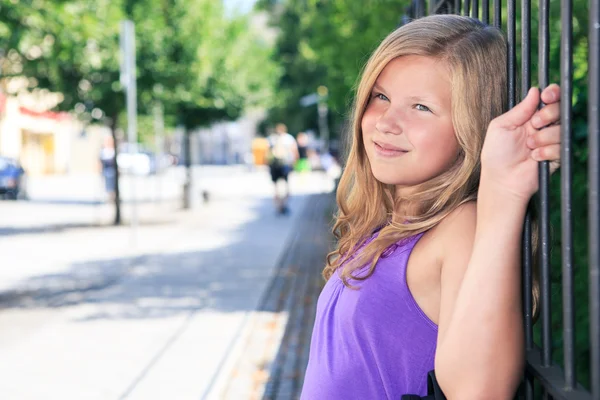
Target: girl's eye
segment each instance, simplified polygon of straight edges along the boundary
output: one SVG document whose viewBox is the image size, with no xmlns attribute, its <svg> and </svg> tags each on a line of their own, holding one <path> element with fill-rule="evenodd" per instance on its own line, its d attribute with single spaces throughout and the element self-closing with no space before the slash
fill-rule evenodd
<svg viewBox="0 0 600 400">
<path fill-rule="evenodd" d="M 417 104 L 413 107 L 416 109 L 420 111 L 431 112 L 431 108 L 430 110 L 428 107 L 421 104 Z"/>
<path fill-rule="evenodd" d="M 389 101 L 389 99 L 384 95 L 380 93 L 376 93 L 372 96 L 380 100 Z"/>
</svg>

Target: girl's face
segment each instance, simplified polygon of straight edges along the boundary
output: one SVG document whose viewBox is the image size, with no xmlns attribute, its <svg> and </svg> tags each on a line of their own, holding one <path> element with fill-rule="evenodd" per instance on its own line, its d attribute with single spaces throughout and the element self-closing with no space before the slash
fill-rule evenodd
<svg viewBox="0 0 600 400">
<path fill-rule="evenodd" d="M 385 184 L 395 185 L 398 194 L 409 192 L 412 187 L 434 178 L 449 169 L 456 160 L 459 152 L 459 146 L 455 136 L 451 114 L 451 86 L 449 74 L 444 64 L 433 58 L 413 55 L 396 58 L 388 63 L 379 76 L 372 90 L 369 102 L 361 122 L 363 144 L 375 178 Z"/>
</svg>

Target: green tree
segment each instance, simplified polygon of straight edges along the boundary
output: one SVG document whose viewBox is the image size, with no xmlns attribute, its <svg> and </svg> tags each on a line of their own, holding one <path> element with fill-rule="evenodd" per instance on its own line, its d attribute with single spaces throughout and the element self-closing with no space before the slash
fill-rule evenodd
<svg viewBox="0 0 600 400">
<path fill-rule="evenodd" d="M 61 1 L 49 3 L 35 0 L 16 2 L 3 0 L 0 11 L 9 17 L 3 21 L 4 29 L 0 29 L 4 34 L 0 36 L 0 46 L 8 56 L 2 59 L 4 76 L 22 76 L 30 78 L 30 90 L 48 89 L 62 94 L 63 100 L 56 107 L 61 110 L 74 111 L 77 116 L 85 121 L 90 121 L 93 109 L 102 110 L 101 120 L 112 128 L 114 139 L 119 115 L 124 103 L 119 83 L 118 40 L 119 28 L 118 21 L 124 18 L 120 3 L 106 0 L 92 1 Z M 117 173 L 115 225 L 121 221 Z"/>
<path fill-rule="evenodd" d="M 300 109 L 299 102 L 300 97 L 315 91 L 318 86 L 323 85 L 329 89 L 328 104 L 331 111 L 330 123 L 333 128 L 332 137 L 339 137 L 341 130 L 348 118 L 349 109 L 353 99 L 353 91 L 362 68 L 371 53 L 382 39 L 400 23 L 406 0 L 370 0 L 359 2 L 339 0 L 316 1 L 289 0 L 281 2 L 267 0 L 257 3 L 257 7 L 268 10 L 272 17 L 272 23 L 280 30 L 276 55 L 281 61 L 284 73 L 279 83 L 280 104 L 270 112 L 270 122 L 291 121 L 292 130 L 317 129 L 316 109 Z"/>
<path fill-rule="evenodd" d="M 169 126 L 182 125 L 188 130 L 218 120 L 236 118 L 247 108 L 270 103 L 278 71 L 276 63 L 270 59 L 271 49 L 251 27 L 247 17 L 226 18 L 222 2 L 209 0 L 121 1 L 64 0 L 48 4 L 38 0 L 24 0 L 17 3 L 1 0 L 0 11 L 9 17 L 0 23 L 0 48 L 6 56 L 0 58 L 5 75 L 30 77 L 31 90 L 45 88 L 64 94 L 59 109 L 77 112 L 82 119 L 89 120 L 92 109 L 102 110 L 102 121 L 110 126 L 116 139 L 116 128 L 120 123 L 119 118 L 124 112 L 124 95 L 119 80 L 119 22 L 125 18 L 132 19 L 136 26 L 136 45 L 138 108 L 141 115 L 151 115 L 155 102 L 161 102 L 165 111 L 165 120 Z M 120 223 L 119 195 L 117 189 L 115 223 Z"/>
<path fill-rule="evenodd" d="M 284 71 L 278 87 L 282 102 L 269 113 L 271 121 L 294 121 L 295 131 L 316 126 L 314 118 L 298 107 L 298 99 L 322 84 L 329 87 L 330 104 L 335 111 L 333 116 L 334 134 L 340 134 L 340 121 L 348 116 L 348 107 L 354 95 L 353 90 L 361 67 L 380 40 L 400 23 L 405 7 L 411 3 L 407 0 L 367 0 L 360 2 L 348 0 L 260 0 L 257 6 L 270 12 L 273 24 L 280 29 L 277 49 Z M 573 191 L 574 205 L 573 209 L 574 231 L 576 348 L 577 374 L 580 381 L 589 388 L 589 363 L 590 357 L 588 304 L 587 159 L 588 40 L 589 7 L 587 1 L 575 0 L 573 6 L 573 42 L 574 56 L 573 103 L 574 162 Z M 552 258 L 552 308 L 554 357 L 557 362 L 562 362 L 562 307 L 560 215 L 560 187 L 557 173 L 552 180 L 551 194 Z M 562 28 L 560 21 L 560 1 L 550 0 L 550 82 L 560 82 L 560 35 Z M 535 1 L 532 5 L 532 84 L 537 85 L 538 10 Z M 517 37 L 520 41 L 520 6 L 517 12 Z M 506 25 L 507 17 L 506 2 L 504 6 L 502 20 Z"/>
</svg>

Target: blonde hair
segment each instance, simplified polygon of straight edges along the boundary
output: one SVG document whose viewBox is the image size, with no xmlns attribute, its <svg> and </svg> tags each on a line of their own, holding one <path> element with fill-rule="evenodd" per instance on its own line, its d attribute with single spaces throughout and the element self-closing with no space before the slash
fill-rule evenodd
<svg viewBox="0 0 600 400">
<path fill-rule="evenodd" d="M 454 15 L 435 15 L 415 20 L 397 29 L 385 38 L 372 55 L 364 68 L 357 91 L 352 115 L 351 144 L 346 167 L 340 181 L 337 193 L 338 212 L 333 232 L 338 241 L 338 247 L 328 255 L 323 275 L 327 280 L 340 267 L 343 283 L 350 288 L 349 279 L 364 280 L 373 274 L 377 262 L 387 248 L 400 240 L 431 229 L 463 203 L 476 199 L 480 168 L 480 154 L 489 122 L 507 110 L 507 91 L 506 42 L 501 31 L 472 18 Z M 410 196 L 398 198 L 393 186 L 381 183 L 374 177 L 362 143 L 361 122 L 376 80 L 387 64 L 394 59 L 408 55 L 415 55 L 435 58 L 445 63 L 449 71 L 452 91 L 452 122 L 460 149 L 458 159 L 448 171 L 417 186 Z M 394 210 L 406 202 L 418 205 L 415 215 L 409 215 L 405 221 L 394 221 Z M 379 235 L 367 244 L 356 259 L 351 259 L 356 251 L 380 227 Z M 366 274 L 354 275 L 367 261 L 372 261 Z"/>
</svg>

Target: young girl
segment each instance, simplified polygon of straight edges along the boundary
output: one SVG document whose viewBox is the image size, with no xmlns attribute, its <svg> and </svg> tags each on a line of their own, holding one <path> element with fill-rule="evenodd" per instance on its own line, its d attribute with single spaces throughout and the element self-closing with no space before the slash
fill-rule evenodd
<svg viewBox="0 0 600 400">
<path fill-rule="evenodd" d="M 337 193 L 339 211 L 334 229 L 339 245 L 328 257 L 324 275 L 328 280 L 319 300 L 302 396 L 302 400 L 399 399 L 405 394 L 426 395 L 426 374 L 435 368 L 438 383 L 449 400 L 511 399 L 521 378 L 524 359 L 520 275 L 520 239 L 527 203 L 538 188 L 538 161 L 549 160 L 557 165 L 560 149 L 559 86 L 551 85 L 541 93 L 533 87 L 522 102 L 507 112 L 506 43 L 500 31 L 468 17 L 441 15 L 418 19 L 392 32 L 380 45 L 365 67 L 356 97 L 351 150 Z M 540 99 L 546 106 L 538 111 Z"/>
</svg>

